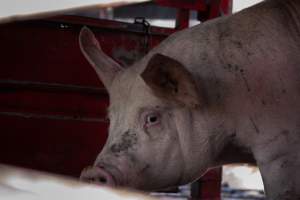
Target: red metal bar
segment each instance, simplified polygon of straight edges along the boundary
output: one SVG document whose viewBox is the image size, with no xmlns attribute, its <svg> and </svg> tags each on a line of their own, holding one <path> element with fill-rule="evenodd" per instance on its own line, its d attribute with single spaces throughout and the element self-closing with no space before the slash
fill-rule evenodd
<svg viewBox="0 0 300 200">
<path fill-rule="evenodd" d="M 233 7 L 232 2 L 233 4 L 232 0 L 222 0 L 220 5 L 222 13 L 225 15 L 233 14 L 232 13 L 232 5 Z"/>
<path fill-rule="evenodd" d="M 211 169 L 197 181 L 196 182 L 192 184 L 192 192 L 191 197 L 192 195 L 192 200 L 200 200 L 198 199 L 205 200 L 220 200 L 221 198 L 221 189 L 222 173 L 222 169 L 221 167 L 219 168 Z"/>
<path fill-rule="evenodd" d="M 210 6 L 210 10 L 208 19 L 212 19 L 218 17 L 230 14 L 232 13 L 232 0 L 212 0 Z"/>
<path fill-rule="evenodd" d="M 207 9 L 207 8 L 206 4 L 204 0 L 155 0 L 155 3 L 162 6 L 173 7 L 181 9 L 196 10 L 202 10 L 202 11 Z"/>
<path fill-rule="evenodd" d="M 56 24 L 61 23 L 62 26 L 68 28 L 68 24 L 81 26 L 84 25 L 91 26 L 95 28 L 98 28 L 111 30 L 124 32 L 137 33 L 144 34 L 144 30 L 142 26 L 136 24 L 120 22 L 118 21 L 102 19 L 90 18 L 76 16 L 66 15 L 62 15 L 64 16 L 59 16 L 50 18 L 43 20 L 44 24 L 46 22 L 53 22 Z M 150 31 L 152 35 L 163 36 L 167 36 L 175 32 L 175 30 L 171 28 L 166 28 L 154 26 L 150 26 Z"/>
<path fill-rule="evenodd" d="M 184 29 L 189 27 L 189 12 L 190 14 L 189 10 L 185 9 L 178 9 L 176 15 L 177 13 L 176 18 L 176 22 L 175 29 L 178 30 Z"/>
</svg>

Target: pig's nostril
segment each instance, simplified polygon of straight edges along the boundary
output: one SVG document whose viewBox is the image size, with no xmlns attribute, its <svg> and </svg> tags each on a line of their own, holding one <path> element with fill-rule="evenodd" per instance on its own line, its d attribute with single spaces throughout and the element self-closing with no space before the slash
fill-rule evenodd
<svg viewBox="0 0 300 200">
<path fill-rule="evenodd" d="M 116 185 L 115 181 L 112 175 L 107 171 L 104 168 L 100 167 L 94 167 L 83 171 L 80 178 L 84 181 L 89 183 L 93 183 L 101 185 L 114 186 Z"/>
<path fill-rule="evenodd" d="M 105 183 L 103 184 L 107 183 L 107 179 L 105 177 L 101 177 L 98 179 L 100 183 Z"/>
</svg>

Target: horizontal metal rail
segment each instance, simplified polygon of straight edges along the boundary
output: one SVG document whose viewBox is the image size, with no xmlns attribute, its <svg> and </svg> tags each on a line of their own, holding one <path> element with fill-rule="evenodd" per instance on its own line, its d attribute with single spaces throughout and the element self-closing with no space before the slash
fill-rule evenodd
<svg viewBox="0 0 300 200">
<path fill-rule="evenodd" d="M 82 86 L 67 84 L 55 83 L 35 82 L 29 81 L 9 80 L 2 80 L 4 79 L 0 80 L 0 93 L 3 93 L 8 91 L 12 89 L 27 89 L 36 90 L 62 92 L 73 92 L 89 94 L 96 95 L 107 95 L 107 91 L 103 88 L 98 88 L 91 86 Z"/>
<path fill-rule="evenodd" d="M 76 115 L 72 116 L 62 115 L 55 115 L 43 114 L 39 114 L 24 112 L 1 112 L 0 110 L 0 116 L 6 116 L 17 117 L 28 118 L 43 119 L 62 120 L 72 120 L 90 122 L 99 122 L 108 123 L 108 120 L 103 118 L 91 118 L 83 117 Z"/>
</svg>

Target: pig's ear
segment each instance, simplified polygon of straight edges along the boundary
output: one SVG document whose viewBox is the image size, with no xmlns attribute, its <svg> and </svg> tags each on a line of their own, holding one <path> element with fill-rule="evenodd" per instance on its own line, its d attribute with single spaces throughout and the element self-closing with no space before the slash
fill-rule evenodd
<svg viewBox="0 0 300 200">
<path fill-rule="evenodd" d="M 114 78 L 117 73 L 122 70 L 121 66 L 103 52 L 96 38 L 92 32 L 91 30 L 86 27 L 83 27 L 80 32 L 79 37 L 79 42 L 80 48 L 85 57 L 94 69 L 106 88 L 107 89 L 109 89 Z"/>
<path fill-rule="evenodd" d="M 141 75 L 147 85 L 151 88 L 155 95 L 159 97 L 164 98 L 171 102 L 172 101 L 178 103 L 187 107 L 192 108 L 199 107 L 203 103 L 202 99 L 199 94 L 195 81 L 190 73 L 182 64 L 175 60 L 167 56 L 160 54 L 155 54 L 150 60 L 146 68 Z"/>
</svg>

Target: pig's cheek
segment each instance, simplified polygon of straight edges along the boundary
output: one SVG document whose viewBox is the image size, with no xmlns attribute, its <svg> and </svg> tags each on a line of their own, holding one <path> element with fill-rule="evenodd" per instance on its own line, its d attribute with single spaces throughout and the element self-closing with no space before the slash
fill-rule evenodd
<svg viewBox="0 0 300 200">
<path fill-rule="evenodd" d="M 162 134 L 163 136 L 163 129 L 164 131 L 162 124 L 160 124 L 162 123 L 158 124 L 154 126 L 149 127 L 145 126 L 144 125 L 144 129 L 143 129 L 146 134 L 152 139 L 156 139 L 159 138 Z"/>
</svg>

